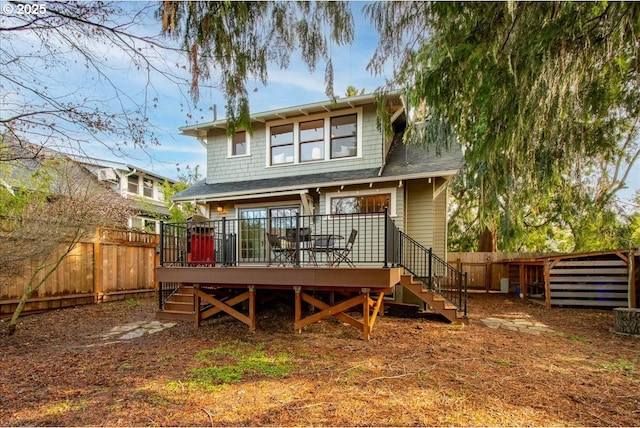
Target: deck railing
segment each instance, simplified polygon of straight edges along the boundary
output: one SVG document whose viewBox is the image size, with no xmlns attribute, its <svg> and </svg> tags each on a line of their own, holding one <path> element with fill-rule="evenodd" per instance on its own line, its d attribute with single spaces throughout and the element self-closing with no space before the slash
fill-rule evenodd
<svg viewBox="0 0 640 428">
<path fill-rule="evenodd" d="M 331 250 L 340 250 L 350 246 L 349 239 L 356 230 L 355 239 L 347 257 L 352 264 L 362 266 L 403 267 L 425 283 L 428 288 L 443 295 L 461 309 L 466 311 L 466 276 L 436 256 L 431 251 L 400 231 L 386 211 L 376 213 L 356 214 L 300 215 L 277 217 L 260 217 L 247 214 L 243 218 L 175 223 L 162 223 L 160 238 L 160 265 L 166 267 L 265 265 L 302 267 L 309 266 L 336 265 L 338 258 L 330 251 L 317 251 L 317 242 L 330 242 Z M 160 305 L 177 289 L 177 284 L 161 284 Z M 267 234 L 274 235 L 283 251 L 279 251 L 268 241 Z"/>
<path fill-rule="evenodd" d="M 403 232 L 398 232 L 400 243 L 399 248 L 400 258 L 400 265 L 413 275 L 417 279 L 421 281 L 424 287 L 439 294 L 455 305 L 459 311 L 462 311 L 467 317 L 467 274 L 458 270 L 433 253 L 432 248 L 427 248 L 422 245 Z"/>
<path fill-rule="evenodd" d="M 281 217 L 254 217 L 235 219 L 224 218 L 217 220 L 162 224 L 160 262 L 160 266 L 197 266 L 278 265 L 281 258 L 268 242 L 267 234 L 276 235 L 283 248 L 289 248 L 291 256 L 287 259 L 285 264 L 298 267 L 331 264 L 331 255 L 326 253 L 313 253 L 315 241 L 325 236 L 334 248 L 339 249 L 346 247 L 353 229 L 357 232 L 353 246 L 348 257 L 354 264 L 384 265 L 388 263 L 384 236 L 387 222 L 391 221 L 384 211 L 379 213 L 324 215 L 300 215 Z"/>
</svg>

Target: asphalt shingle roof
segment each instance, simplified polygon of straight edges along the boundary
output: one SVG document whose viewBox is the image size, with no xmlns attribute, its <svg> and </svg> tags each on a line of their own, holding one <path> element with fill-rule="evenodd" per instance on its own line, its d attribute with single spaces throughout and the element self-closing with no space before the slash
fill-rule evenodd
<svg viewBox="0 0 640 428">
<path fill-rule="evenodd" d="M 295 183 L 290 177 L 286 177 L 207 184 L 204 180 L 198 182 L 173 197 L 174 200 L 188 200 L 202 198 L 213 198 L 237 194 L 269 192 L 304 189 L 311 187 L 317 187 L 371 181 L 382 181 L 387 178 L 391 181 L 407 177 L 416 178 L 422 176 L 426 177 L 451 174 L 459 169 L 462 163 L 462 157 L 459 145 L 437 155 L 433 149 L 428 150 L 420 146 L 408 146 L 402 143 L 400 139 L 396 138 L 387 157 L 387 161 L 382 174 L 379 176 L 380 168 L 374 168 L 302 175 L 295 176 Z"/>
</svg>

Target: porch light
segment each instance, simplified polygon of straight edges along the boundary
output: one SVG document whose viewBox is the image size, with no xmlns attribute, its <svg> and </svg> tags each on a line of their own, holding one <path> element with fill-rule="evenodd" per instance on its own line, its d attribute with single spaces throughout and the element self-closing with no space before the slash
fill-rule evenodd
<svg viewBox="0 0 640 428">
<path fill-rule="evenodd" d="M 223 205 L 219 203 L 216 208 L 216 211 L 219 213 L 224 213 L 224 207 Z"/>
<path fill-rule="evenodd" d="M 403 182 L 404 181 L 400 180 L 398 186 L 400 188 L 404 187 L 403 186 Z"/>
</svg>

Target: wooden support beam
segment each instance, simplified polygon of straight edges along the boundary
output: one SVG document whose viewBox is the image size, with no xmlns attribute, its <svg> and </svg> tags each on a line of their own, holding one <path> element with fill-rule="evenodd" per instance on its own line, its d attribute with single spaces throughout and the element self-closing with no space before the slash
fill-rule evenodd
<svg viewBox="0 0 640 428">
<path fill-rule="evenodd" d="M 371 301 L 369 297 L 370 291 L 369 289 L 362 289 L 362 296 L 364 296 L 362 309 L 363 315 L 363 330 L 362 328 L 363 336 L 363 340 L 368 341 L 371 333 L 370 314 L 370 309 Z"/>
<path fill-rule="evenodd" d="M 376 319 L 382 306 L 384 299 L 384 293 L 380 293 L 376 301 L 370 298 L 370 289 L 362 289 L 361 294 L 339 302 L 336 304 L 328 304 L 304 292 L 298 287 L 296 287 L 296 311 L 294 329 L 297 332 L 301 332 L 302 328 L 306 326 L 331 316 L 358 329 L 362 332 L 364 340 L 369 340 Z M 321 311 L 304 318 L 302 318 L 301 311 L 301 304 L 303 300 Z M 347 310 L 355 307 L 362 304 L 363 321 L 360 321 L 344 313 Z"/>
<path fill-rule="evenodd" d="M 358 305 L 363 303 L 365 297 L 361 294 L 346 300 L 344 300 L 335 305 L 331 306 L 305 293 L 300 292 L 301 299 L 306 302 L 321 310 L 321 311 L 302 319 L 297 319 L 294 327 L 296 330 L 300 330 L 304 327 L 325 318 L 332 316 L 357 328 L 362 331 L 363 327 L 363 323 L 343 313 L 345 311 Z"/>
<path fill-rule="evenodd" d="M 255 298 L 251 296 L 256 292 L 248 291 L 237 296 L 226 302 L 223 302 L 204 292 L 198 287 L 194 287 L 194 293 L 196 300 L 196 326 L 200 325 L 201 321 L 221 311 L 244 323 L 253 331 L 255 328 Z M 249 316 L 245 315 L 235 309 L 231 306 L 249 299 Z M 215 307 L 203 312 L 200 311 L 200 307 L 201 299 Z"/>
<path fill-rule="evenodd" d="M 547 309 L 551 309 L 551 290 L 550 279 L 551 263 L 547 260 L 544 265 L 543 271 L 545 288 L 545 304 Z"/>
<path fill-rule="evenodd" d="M 300 327 L 295 327 L 299 325 L 299 321 L 302 319 L 301 310 L 302 299 L 301 290 L 301 286 L 294 286 L 295 298 L 295 310 L 294 327 L 294 331 L 301 334 L 302 328 Z"/>
<path fill-rule="evenodd" d="M 371 316 L 370 325 L 370 329 L 372 332 L 378 313 L 381 317 L 383 312 L 381 310 L 383 306 L 384 294 L 385 293 L 380 293 L 378 298 L 373 308 L 373 312 Z"/>
<path fill-rule="evenodd" d="M 249 326 L 249 330 L 253 332 L 256 328 L 255 303 L 256 299 L 255 298 L 255 286 L 249 286 L 249 292 L 248 290 L 249 298 L 249 309 L 248 307 L 250 323 Z"/>
</svg>

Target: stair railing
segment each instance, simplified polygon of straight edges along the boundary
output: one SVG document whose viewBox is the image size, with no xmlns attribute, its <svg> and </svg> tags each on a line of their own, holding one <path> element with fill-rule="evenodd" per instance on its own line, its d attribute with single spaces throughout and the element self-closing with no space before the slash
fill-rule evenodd
<svg viewBox="0 0 640 428">
<path fill-rule="evenodd" d="M 403 232 L 398 231 L 399 246 L 398 251 L 398 264 L 410 273 L 417 279 L 421 281 L 424 287 L 440 295 L 456 306 L 458 310 L 463 312 L 467 317 L 467 274 L 458 270 L 433 253 L 432 248 L 427 248 Z"/>
</svg>

